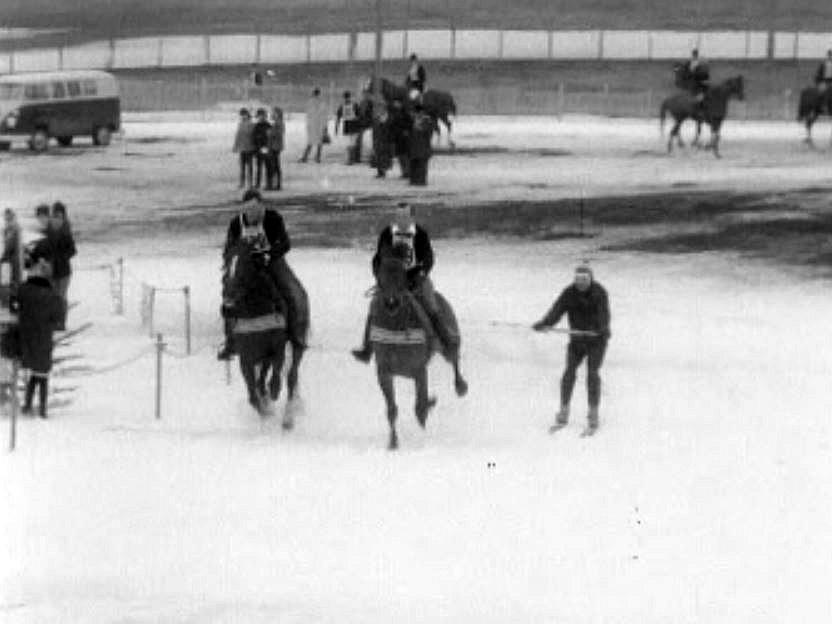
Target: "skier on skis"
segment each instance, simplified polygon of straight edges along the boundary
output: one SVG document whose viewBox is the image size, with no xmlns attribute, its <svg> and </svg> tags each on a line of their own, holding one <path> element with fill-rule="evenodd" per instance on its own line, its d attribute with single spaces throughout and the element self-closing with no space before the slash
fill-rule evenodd
<svg viewBox="0 0 832 624">
<path fill-rule="evenodd" d="M 566 425 L 569 417 L 569 406 L 576 379 L 576 372 L 583 359 L 587 358 L 588 425 L 586 433 L 591 435 L 597 430 L 599 423 L 598 410 L 600 398 L 601 382 L 599 372 L 610 336 L 610 314 L 607 292 L 594 278 L 589 265 L 583 264 L 576 268 L 573 283 L 564 289 L 545 316 L 531 327 L 536 331 L 543 331 L 557 324 L 563 315 L 567 315 L 570 328 L 570 340 L 567 347 L 567 361 L 560 388 L 560 406 L 553 429 L 557 429 Z"/>
</svg>

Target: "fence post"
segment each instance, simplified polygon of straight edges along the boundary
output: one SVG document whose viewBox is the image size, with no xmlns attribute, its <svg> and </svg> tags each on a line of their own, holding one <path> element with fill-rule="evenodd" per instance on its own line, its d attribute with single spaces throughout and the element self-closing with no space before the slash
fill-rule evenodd
<svg viewBox="0 0 832 624">
<path fill-rule="evenodd" d="M 157 420 L 161 419 L 161 400 L 162 378 L 162 367 L 163 353 L 165 346 L 162 334 L 157 334 L 156 347 L 157 356 L 156 359 L 156 381 L 155 404 L 155 417 Z"/>
<path fill-rule="evenodd" d="M 154 325 L 155 303 L 156 288 L 151 285 L 149 296 L 149 333 L 152 338 L 154 331 Z"/>
<path fill-rule="evenodd" d="M 191 354 L 191 310 L 190 289 L 188 285 L 183 288 L 184 293 L 185 311 L 185 330 L 186 352 L 187 356 Z"/>
<path fill-rule="evenodd" d="M 561 120 L 564 114 L 565 102 L 565 90 L 564 83 L 560 82 L 558 85 L 558 119 Z"/>
</svg>

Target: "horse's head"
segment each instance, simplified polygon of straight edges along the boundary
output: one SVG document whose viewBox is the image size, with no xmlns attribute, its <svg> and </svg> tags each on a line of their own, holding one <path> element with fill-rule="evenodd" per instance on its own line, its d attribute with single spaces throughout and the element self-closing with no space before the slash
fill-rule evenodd
<svg viewBox="0 0 832 624">
<path fill-rule="evenodd" d="M 377 293 L 388 312 L 397 312 L 403 303 L 405 295 L 408 291 L 407 264 L 411 250 L 405 243 L 395 242 L 392 246 L 390 252 L 382 258 L 376 275 L 377 283 Z"/>
<path fill-rule="evenodd" d="M 268 245 L 263 235 L 243 235 L 232 247 L 227 258 L 223 279 L 223 297 L 226 302 L 236 305 L 242 300 L 251 289 L 260 289 L 262 286 L 261 282 L 269 264 Z"/>
<path fill-rule="evenodd" d="M 728 90 L 729 95 L 733 95 L 740 101 L 744 101 L 744 79 L 742 75 L 740 75 L 727 79 L 725 84 Z"/>
</svg>

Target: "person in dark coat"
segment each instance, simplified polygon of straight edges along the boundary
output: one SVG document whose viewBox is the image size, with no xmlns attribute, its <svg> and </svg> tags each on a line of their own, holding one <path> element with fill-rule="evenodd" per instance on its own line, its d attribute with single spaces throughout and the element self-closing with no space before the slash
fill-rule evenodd
<svg viewBox="0 0 832 624">
<path fill-rule="evenodd" d="M 336 112 L 335 127 L 335 134 L 338 135 L 339 129 L 344 137 L 350 137 L 347 146 L 347 153 L 346 164 L 351 165 L 360 161 L 360 147 L 357 146 L 357 141 L 360 137 L 359 130 L 357 126 L 359 114 L 359 108 L 357 103 L 352 100 L 352 95 L 350 91 L 343 92 L 343 101 L 339 106 Z"/>
<path fill-rule="evenodd" d="M 402 102 L 398 100 L 393 100 L 391 104 L 390 115 L 390 131 L 392 136 L 392 140 L 394 153 L 399 163 L 401 173 L 400 178 L 409 178 L 410 154 L 410 138 L 412 131 L 412 118 Z"/>
<path fill-rule="evenodd" d="M 374 106 L 373 115 L 373 150 L 374 156 L 373 160 L 377 173 L 376 178 L 384 178 L 392 163 L 392 150 L 390 120 L 386 104 L 380 101 Z"/>
<path fill-rule="evenodd" d="M 3 252 L 0 258 L 0 263 L 8 263 L 10 268 L 9 275 L 9 287 L 11 292 L 14 292 L 21 282 L 22 272 L 22 261 L 21 230 L 15 212 L 10 208 L 6 208 L 4 212 L 4 218 L 5 222 L 3 230 Z"/>
<path fill-rule="evenodd" d="M 63 308 L 60 297 L 53 289 L 49 279 L 51 268 L 49 261 L 43 257 L 37 257 L 32 260 L 28 278 L 19 288 L 16 298 L 22 354 L 22 367 L 31 371 L 25 394 L 23 413 L 31 413 L 35 389 L 39 387 L 39 414 L 41 418 L 47 418 L 48 381 L 52 365 L 53 331 L 62 318 Z"/>
<path fill-rule="evenodd" d="M 232 151 L 239 154 L 239 166 L 240 170 L 239 179 L 239 188 L 252 187 L 253 177 L 252 163 L 254 155 L 253 132 L 254 125 L 251 120 L 249 109 L 243 108 L 239 112 L 239 120 L 235 135 Z"/>
<path fill-rule="evenodd" d="M 832 86 L 832 49 L 827 51 L 826 58 L 820 62 L 815 73 L 815 85 L 822 91 L 829 91 L 830 86 Z"/>
<path fill-rule="evenodd" d="M 53 269 L 52 274 L 52 281 L 53 287 L 63 302 L 65 313 L 57 329 L 61 331 L 65 330 L 66 312 L 68 305 L 67 294 L 72 272 L 71 265 L 71 260 L 77 252 L 71 225 L 68 219 L 65 204 L 56 201 L 52 206 L 50 227 L 51 245 L 53 255 L 52 262 Z"/>
<path fill-rule="evenodd" d="M 252 130 L 252 140 L 256 161 L 254 188 L 259 189 L 265 176 L 266 186 L 268 186 L 269 149 L 269 134 L 271 130 L 271 125 L 268 121 L 265 109 L 260 108 L 256 112 L 256 121 Z"/>
<path fill-rule="evenodd" d="M 244 194 L 238 214 L 231 219 L 228 228 L 223 253 L 223 268 L 225 276 L 234 247 L 241 237 L 262 237 L 268 249 L 271 263 L 281 258 L 291 249 L 291 243 L 282 217 L 276 210 L 263 208 L 262 197 L 256 190 L 249 190 Z M 221 360 L 228 360 L 235 352 L 233 341 L 233 327 L 236 316 L 227 302 L 223 302 L 221 313 L 225 321 L 225 343 L 216 357 Z M 292 299 L 287 297 L 287 319 L 290 331 L 292 331 Z M 280 290 L 280 284 L 276 285 Z"/>
<path fill-rule="evenodd" d="M 274 107 L 272 111 L 273 117 L 268 139 L 269 159 L 267 190 L 282 190 L 282 171 L 280 159 L 285 146 L 285 126 L 283 110 L 278 107 Z"/>
<path fill-rule="evenodd" d="M 599 373 L 610 336 L 610 312 L 607 292 L 593 277 L 591 269 L 585 264 L 576 268 L 573 284 L 565 288 L 544 317 L 533 325 L 534 330 L 543 331 L 557 324 L 564 314 L 567 316 L 571 333 L 567 349 L 567 361 L 560 388 L 560 408 L 557 413 L 555 427 L 564 426 L 568 423 L 570 402 L 576 379 L 576 372 L 583 360 L 587 358 L 588 427 L 591 432 L 598 428 L 598 410 L 600 401 L 601 381 Z"/>
<path fill-rule="evenodd" d="M 384 228 L 378 238 L 376 251 L 372 259 L 371 266 L 375 277 L 383 259 L 391 256 L 394 245 L 404 243 L 410 250 L 407 271 L 408 286 L 429 317 L 437 336 L 446 348 L 451 349 L 458 347 L 460 341 L 459 336 L 449 328 L 440 314 L 432 281 L 429 276 L 434 265 L 434 254 L 429 234 L 422 226 L 417 224 L 410 219 L 403 219 Z M 372 355 L 372 350 L 369 338 L 370 332 L 370 321 L 369 313 L 366 321 L 362 347 L 352 350 L 353 356 L 360 361 L 368 363 Z"/>
<path fill-rule="evenodd" d="M 427 186 L 428 163 L 432 152 L 431 141 L 434 130 L 434 120 L 425 112 L 421 103 L 417 102 L 414 107 L 414 112 L 410 140 L 410 149 L 409 154 L 410 158 L 409 169 L 410 185 Z"/>
</svg>

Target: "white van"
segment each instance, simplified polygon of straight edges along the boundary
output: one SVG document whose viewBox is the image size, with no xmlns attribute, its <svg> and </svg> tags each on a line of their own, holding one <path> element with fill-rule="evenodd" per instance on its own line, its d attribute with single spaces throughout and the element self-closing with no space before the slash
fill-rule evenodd
<svg viewBox="0 0 832 624">
<path fill-rule="evenodd" d="M 61 146 L 70 146 L 75 136 L 90 136 L 95 145 L 109 145 L 112 133 L 120 130 L 120 100 L 117 81 L 113 75 L 102 71 L 88 70 L 13 74 L 0 77 L 0 149 L 8 149 L 13 142 L 24 141 L 34 150 L 41 151 L 47 149 L 50 139 L 54 137 Z"/>
</svg>

